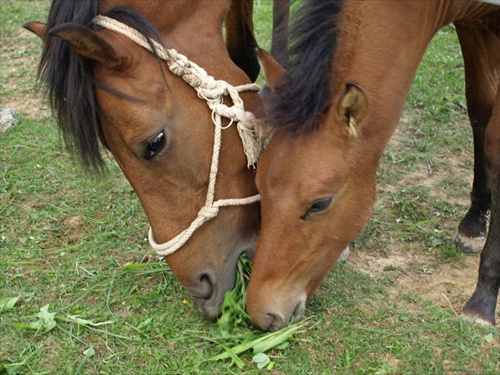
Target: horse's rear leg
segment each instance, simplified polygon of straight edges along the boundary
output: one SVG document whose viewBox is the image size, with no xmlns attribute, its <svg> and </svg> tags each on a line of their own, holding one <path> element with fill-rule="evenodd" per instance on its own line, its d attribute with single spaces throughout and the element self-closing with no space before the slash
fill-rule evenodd
<svg viewBox="0 0 500 375">
<path fill-rule="evenodd" d="M 454 241 L 455 245 L 465 252 L 476 253 L 482 250 L 486 239 L 491 197 L 491 193 L 487 183 L 487 175 L 484 146 L 485 138 L 485 129 L 491 117 L 498 83 L 498 79 L 495 75 L 495 64 L 498 64 L 498 56 L 492 52 L 492 47 L 497 43 L 496 36 L 488 30 L 467 27 L 457 23 L 456 28 L 463 54 L 465 68 L 466 94 L 468 112 L 472 127 L 474 143 L 474 177 L 471 195 L 471 205 L 466 215 L 459 224 L 457 236 Z"/>
<path fill-rule="evenodd" d="M 469 320 L 495 325 L 495 313 L 500 283 L 500 96 L 498 71 L 500 71 L 500 41 L 495 34 L 486 29 L 465 27 L 457 24 L 457 31 L 464 56 L 466 79 L 466 92 L 469 114 L 474 134 L 475 158 L 473 187 L 471 197 L 471 206 L 466 216 L 459 225 L 458 241 L 465 237 L 477 238 L 487 233 L 486 242 L 481 254 L 478 281 L 474 293 L 464 308 L 462 316 Z M 488 209 L 491 209 L 489 228 L 486 232 L 486 217 Z M 480 252 L 481 248 L 470 248 L 466 247 L 466 251 Z"/>
</svg>

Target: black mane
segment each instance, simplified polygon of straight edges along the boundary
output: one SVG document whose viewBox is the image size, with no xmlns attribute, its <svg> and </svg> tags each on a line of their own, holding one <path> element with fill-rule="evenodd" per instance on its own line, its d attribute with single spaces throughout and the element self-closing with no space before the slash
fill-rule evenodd
<svg viewBox="0 0 500 375">
<path fill-rule="evenodd" d="M 267 121 L 276 130 L 286 130 L 297 132 L 316 128 L 320 117 L 329 107 L 331 95 L 329 88 L 331 65 L 336 46 L 337 30 L 336 26 L 338 15 L 342 7 L 342 0 L 306 0 L 294 16 L 290 36 L 290 67 L 286 81 L 278 89 L 274 95 L 270 95 L 268 106 L 270 110 L 267 116 Z"/>
<path fill-rule="evenodd" d="M 100 150 L 100 144 L 105 145 L 103 134 L 99 124 L 100 111 L 94 96 L 94 88 L 95 80 L 92 74 L 92 63 L 75 52 L 64 42 L 60 39 L 49 35 L 44 45 L 38 73 L 40 80 L 43 82 L 65 143 L 69 152 L 76 157 L 86 170 L 100 172 L 104 171 L 104 165 Z M 51 6 L 46 26 L 46 30 L 50 31 L 55 26 L 68 22 L 91 26 L 91 21 L 99 12 L 99 0 L 80 0 L 76 1 L 60 0 L 54 0 Z M 123 21 L 150 38 L 159 39 L 154 27 L 142 15 L 130 8 L 119 7 L 112 10 L 107 16 Z"/>
</svg>

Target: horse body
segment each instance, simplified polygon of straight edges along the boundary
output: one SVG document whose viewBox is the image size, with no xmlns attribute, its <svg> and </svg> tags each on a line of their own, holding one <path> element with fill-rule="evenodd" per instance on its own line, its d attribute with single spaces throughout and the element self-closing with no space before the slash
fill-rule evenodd
<svg viewBox="0 0 500 375">
<path fill-rule="evenodd" d="M 24 26 L 44 39 L 45 45 L 40 70 L 65 140 L 71 152 L 78 155 L 86 167 L 99 169 L 102 163 L 100 142 L 111 152 L 139 197 L 157 242 L 167 242 L 192 223 L 205 203 L 214 143 L 214 125 L 211 111 L 204 100 L 182 79 L 171 73 L 166 63 L 119 32 L 92 25 L 92 19 L 99 13 L 121 20 L 151 38 L 187 56 L 217 79 L 226 81 L 234 86 L 250 84 L 257 74 L 252 64 L 239 67 L 232 61 L 223 39 L 222 28 L 225 17 L 231 17 L 229 34 L 232 41 L 232 56 L 236 61 L 239 53 L 248 53 L 247 48 L 254 40 L 251 19 L 251 0 L 232 5 L 230 1 L 175 1 L 91 0 L 73 2 L 54 0 L 47 24 L 31 23 Z M 193 296 L 197 306 L 204 316 L 213 319 L 219 314 L 225 292 L 233 287 L 237 260 L 242 252 L 254 252 L 259 222 L 257 203 L 244 206 L 221 208 L 217 218 L 210 221 L 196 231 L 180 251 L 166 257 L 171 269 L 182 284 Z M 240 138 L 234 125 L 222 132 L 215 198 L 245 198 L 256 194 L 254 171 L 248 169 Z M 258 114 L 262 108 L 257 92 L 243 92 L 241 96 L 246 110 Z M 244 36 L 237 33 L 241 28 L 248 31 Z M 231 100 L 224 98 L 224 103 L 230 105 Z"/>
<path fill-rule="evenodd" d="M 441 28 L 454 20 L 464 55 L 466 75 L 466 92 L 475 145 L 475 172 L 470 211 L 460 225 L 458 242 L 471 251 L 460 238 L 484 238 L 486 231 L 486 214 L 491 209 L 491 218 L 487 241 L 482 253 L 479 280 L 476 291 L 464 310 L 464 314 L 494 324 L 494 315 L 500 279 L 500 206 L 500 129 L 498 85 L 500 64 L 498 31 L 489 27 L 500 23 L 500 11 L 498 7 L 474 1 L 330 1 L 306 4 L 297 27 L 301 30 L 295 45 L 295 58 L 288 77 L 276 79 L 266 112 L 274 134 L 259 163 L 257 185 L 261 195 L 262 227 L 247 297 L 247 306 L 251 319 L 263 329 L 273 330 L 301 317 L 304 311 L 306 298 L 314 291 L 345 248 L 364 228 L 371 214 L 376 192 L 376 171 L 383 152 L 398 123 L 408 91 L 419 63 L 432 37 Z M 307 34 L 308 24 L 318 24 L 317 28 Z"/>
</svg>

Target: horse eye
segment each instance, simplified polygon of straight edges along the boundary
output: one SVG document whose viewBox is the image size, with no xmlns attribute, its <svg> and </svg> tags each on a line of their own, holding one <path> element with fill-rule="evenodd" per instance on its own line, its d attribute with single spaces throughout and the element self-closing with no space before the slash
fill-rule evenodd
<svg viewBox="0 0 500 375">
<path fill-rule="evenodd" d="M 302 219 L 306 219 L 308 217 L 312 214 L 324 211 L 325 210 L 329 207 L 332 201 L 332 197 L 328 197 L 330 198 L 321 199 L 314 202 L 308 210 L 304 216 L 302 216 Z"/>
<path fill-rule="evenodd" d="M 165 147 L 166 141 L 166 137 L 164 132 L 162 131 L 146 144 L 144 156 L 147 160 L 151 160 L 152 159 Z"/>
</svg>

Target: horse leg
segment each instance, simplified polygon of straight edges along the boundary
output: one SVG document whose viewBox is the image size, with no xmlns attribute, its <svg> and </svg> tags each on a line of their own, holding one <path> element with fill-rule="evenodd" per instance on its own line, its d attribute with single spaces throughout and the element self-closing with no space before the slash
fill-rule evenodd
<svg viewBox="0 0 500 375">
<path fill-rule="evenodd" d="M 253 21 L 253 0 L 233 0 L 225 20 L 226 36 L 226 46 L 229 54 L 233 62 L 243 70 L 254 83 L 260 73 L 260 66 L 258 62 L 256 49 L 258 45 L 255 37 Z M 275 59 L 285 68 L 288 66 L 288 47 L 287 43 L 290 0 L 274 0 L 273 5 L 273 23 L 271 52 Z"/>
<path fill-rule="evenodd" d="M 273 5 L 273 28 L 272 35 L 271 54 L 280 65 L 287 71 L 289 67 L 288 38 L 288 24 L 289 16 L 290 0 L 274 0 Z"/>
<path fill-rule="evenodd" d="M 259 74 L 260 70 L 256 52 L 257 44 L 254 33 L 253 16 L 253 0 L 244 0 L 240 1 L 232 0 L 230 8 L 225 20 L 226 36 L 226 47 L 233 62 L 245 72 L 252 82 L 255 82 Z"/>
<path fill-rule="evenodd" d="M 459 236 L 478 237 L 486 233 L 486 215 L 489 208 L 491 212 L 489 226 L 485 245 L 481 255 L 478 280 L 476 288 L 472 296 L 463 309 L 462 317 L 482 323 L 495 325 L 495 312 L 500 284 L 500 100 L 499 79 L 497 73 L 500 68 L 500 58 L 498 54 L 500 47 L 500 41 L 495 34 L 486 29 L 480 28 L 470 28 L 457 24 L 457 30 L 464 57 L 466 80 L 466 93 L 469 112 L 474 134 L 475 158 L 473 190 L 471 196 L 471 207 L 459 227 Z M 474 248 L 467 251 L 479 251 Z"/>
<path fill-rule="evenodd" d="M 487 176 L 484 147 L 486 127 L 491 117 L 498 82 L 494 75 L 495 64 L 498 64 L 498 58 L 492 51 L 492 46 L 498 43 L 495 35 L 486 29 L 472 28 L 456 23 L 456 28 L 463 54 L 465 70 L 466 92 L 467 105 L 469 117 L 472 126 L 474 143 L 474 176 L 471 195 L 471 205 L 466 215 L 459 224 L 457 236 L 454 240 L 455 245 L 465 252 L 476 253 L 482 250 L 487 233 L 488 217 L 491 199 L 491 193 L 487 183 Z"/>
<path fill-rule="evenodd" d="M 495 312 L 500 284 L 500 88 L 496 97 L 496 106 L 486 131 L 485 151 L 489 173 L 489 183 L 491 190 L 491 214 L 487 240 L 481 255 L 478 282 L 475 290 L 472 296 L 463 309 L 462 315 L 466 320 L 470 320 L 485 324 L 495 325 Z"/>
</svg>

